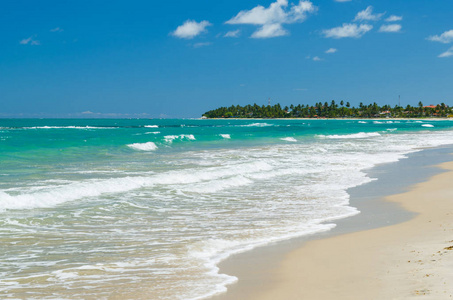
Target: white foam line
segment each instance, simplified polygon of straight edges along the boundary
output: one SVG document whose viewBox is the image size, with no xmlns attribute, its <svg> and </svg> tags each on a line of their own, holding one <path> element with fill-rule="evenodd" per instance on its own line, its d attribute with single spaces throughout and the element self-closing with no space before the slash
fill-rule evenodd
<svg viewBox="0 0 453 300">
<path fill-rule="evenodd" d="M 104 194 L 121 193 L 144 187 L 150 187 L 156 185 L 166 185 L 189 184 L 199 183 L 205 181 L 210 181 L 222 178 L 271 170 L 272 168 L 269 164 L 259 161 L 255 162 L 245 163 L 227 166 L 220 168 L 213 168 L 198 170 L 172 171 L 147 177 L 143 176 L 102 179 L 94 179 L 76 182 L 69 184 L 49 187 L 34 193 L 26 193 L 15 195 L 10 195 L 4 191 L 0 191 L 0 210 L 11 209 L 27 209 L 51 207 L 69 201 L 90 197 L 96 197 Z"/>
<path fill-rule="evenodd" d="M 143 151 L 153 151 L 157 149 L 158 148 L 156 144 L 153 142 L 147 142 L 145 143 L 138 143 L 128 144 L 127 146 L 133 149 Z"/>
<path fill-rule="evenodd" d="M 291 137 L 284 137 L 286 138 L 281 138 L 281 140 L 291 142 L 297 142 L 297 140 L 295 138 Z"/>
<path fill-rule="evenodd" d="M 164 136 L 164 138 L 167 143 L 171 143 L 175 140 L 177 139 L 182 140 L 196 140 L 194 136 L 195 135 L 189 134 L 182 134 L 180 135 L 170 135 Z"/>
<path fill-rule="evenodd" d="M 382 135 L 377 132 L 371 132 L 367 133 L 363 132 L 359 132 L 361 133 L 352 134 L 338 135 L 318 135 L 319 138 L 332 139 L 360 139 L 374 137 L 378 137 Z"/>
<path fill-rule="evenodd" d="M 273 124 L 265 123 L 251 123 L 253 124 L 239 125 L 235 125 L 238 127 L 263 127 L 274 126 Z"/>
</svg>

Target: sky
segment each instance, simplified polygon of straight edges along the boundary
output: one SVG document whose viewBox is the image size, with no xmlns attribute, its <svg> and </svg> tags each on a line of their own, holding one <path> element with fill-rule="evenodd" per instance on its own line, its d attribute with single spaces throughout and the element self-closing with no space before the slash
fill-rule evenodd
<svg viewBox="0 0 453 300">
<path fill-rule="evenodd" d="M 301 1 L 281 0 L 216 1 L 208 0 L 177 1 L 135 0 L 124 1 L 2 0 L 0 4 L 0 117 L 6 117 L 169 118 L 196 118 L 209 110 L 224 106 L 254 104 L 267 105 L 269 97 L 272 104 L 313 104 L 317 102 L 344 101 L 356 106 L 361 102 L 396 105 L 401 95 L 401 105 L 434 104 L 443 102 L 453 107 L 453 0 L 305 0 Z"/>
</svg>

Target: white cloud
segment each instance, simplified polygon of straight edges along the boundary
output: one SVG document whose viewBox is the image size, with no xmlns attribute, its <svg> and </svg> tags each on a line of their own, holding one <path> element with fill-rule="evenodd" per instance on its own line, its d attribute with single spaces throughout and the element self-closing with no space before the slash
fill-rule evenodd
<svg viewBox="0 0 453 300">
<path fill-rule="evenodd" d="M 352 0 L 333 0 L 336 2 L 349 2 Z"/>
<path fill-rule="evenodd" d="M 368 6 L 365 10 L 359 12 L 356 16 L 354 20 L 355 21 L 377 21 L 381 19 L 381 17 L 386 13 L 382 13 L 373 15 L 373 8 L 372 6 Z"/>
<path fill-rule="evenodd" d="M 290 34 L 280 25 L 282 24 L 265 24 L 259 29 L 254 32 L 251 37 L 254 38 L 267 38 L 283 36 Z"/>
<path fill-rule="evenodd" d="M 212 45 L 212 43 L 210 42 L 202 42 L 198 43 L 196 43 L 192 46 L 195 48 L 198 48 Z"/>
<path fill-rule="evenodd" d="M 21 40 L 19 43 L 22 45 L 41 45 L 40 41 L 36 40 L 33 39 L 33 37 L 29 37 L 29 38 Z"/>
<path fill-rule="evenodd" d="M 206 21 L 197 22 L 192 20 L 188 20 L 182 25 L 178 26 L 176 30 L 170 34 L 178 38 L 191 39 L 207 31 L 207 27 L 212 25 L 210 22 Z"/>
<path fill-rule="evenodd" d="M 453 41 L 453 30 L 450 30 L 445 32 L 440 35 L 431 36 L 427 38 L 428 40 L 433 41 L 439 42 L 447 44 L 448 43 L 452 43 Z"/>
<path fill-rule="evenodd" d="M 330 54 L 336 53 L 337 51 L 337 49 L 335 48 L 331 48 L 327 50 L 326 49 L 325 53 Z"/>
<path fill-rule="evenodd" d="M 401 16 L 392 15 L 390 16 L 386 19 L 384 20 L 387 22 L 395 22 L 402 21 L 403 19 L 403 17 Z"/>
<path fill-rule="evenodd" d="M 309 14 L 317 11 L 317 7 L 311 2 L 301 0 L 297 5 L 293 4 L 289 5 L 288 0 L 278 0 L 275 2 L 271 3 L 268 8 L 259 5 L 250 10 L 245 10 L 241 11 L 235 16 L 226 22 L 226 24 L 234 25 L 243 24 L 262 26 L 252 34 L 252 37 L 257 38 L 266 38 L 287 35 L 288 33 L 282 26 L 282 24 L 291 24 L 305 21 Z"/>
<path fill-rule="evenodd" d="M 236 16 L 226 22 L 226 24 L 241 24 L 262 25 L 276 23 L 285 23 L 287 24 L 304 21 L 307 17 L 308 13 L 313 13 L 318 9 L 309 1 L 300 1 L 298 5 L 292 4 L 289 10 L 287 9 L 288 5 L 288 0 L 278 0 L 272 4 L 267 8 L 259 5 L 252 9 L 240 11 Z"/>
<path fill-rule="evenodd" d="M 403 27 L 399 24 L 391 24 L 387 25 L 382 25 L 379 30 L 379 32 L 392 32 L 390 33 L 400 32 L 402 28 Z"/>
<path fill-rule="evenodd" d="M 64 30 L 59 27 L 58 27 L 51 29 L 50 32 L 63 32 Z"/>
<path fill-rule="evenodd" d="M 326 30 L 323 30 L 322 34 L 324 34 L 326 38 L 334 38 L 338 39 L 343 38 L 359 38 L 372 29 L 374 27 L 371 25 L 366 24 L 362 24 L 359 26 L 356 24 L 346 24 L 346 23 L 341 26 Z"/>
<path fill-rule="evenodd" d="M 438 56 L 439 58 L 443 58 L 453 56 L 453 47 L 451 47 L 451 48 L 447 50 L 447 51 L 443 53 Z"/>
<path fill-rule="evenodd" d="M 224 37 L 228 37 L 235 38 L 239 37 L 241 31 L 238 29 L 239 30 L 232 31 L 228 31 L 224 36 Z"/>
<path fill-rule="evenodd" d="M 315 56 L 314 58 L 313 56 L 313 61 L 321 61 L 322 59 L 317 56 Z"/>
<path fill-rule="evenodd" d="M 21 44 L 25 45 L 29 44 L 32 40 L 32 37 L 29 37 L 29 38 L 21 40 L 20 43 Z"/>
</svg>

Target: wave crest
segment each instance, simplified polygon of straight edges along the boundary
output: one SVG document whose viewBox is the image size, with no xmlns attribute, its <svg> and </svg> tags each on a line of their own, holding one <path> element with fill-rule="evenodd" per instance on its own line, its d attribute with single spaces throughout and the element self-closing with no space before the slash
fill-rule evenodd
<svg viewBox="0 0 453 300">
<path fill-rule="evenodd" d="M 295 138 L 291 137 L 284 137 L 286 138 L 281 138 L 281 140 L 291 142 L 297 142 L 297 140 Z"/>
<path fill-rule="evenodd" d="M 153 142 L 148 142 L 144 143 L 138 143 L 128 144 L 127 146 L 131 148 L 136 150 L 147 151 L 153 151 L 157 149 L 158 148 L 156 144 Z"/>
<path fill-rule="evenodd" d="M 194 136 L 195 135 L 189 134 L 182 134 L 180 135 L 170 135 L 164 136 L 165 142 L 170 143 L 177 139 L 182 140 L 196 140 Z"/>
</svg>

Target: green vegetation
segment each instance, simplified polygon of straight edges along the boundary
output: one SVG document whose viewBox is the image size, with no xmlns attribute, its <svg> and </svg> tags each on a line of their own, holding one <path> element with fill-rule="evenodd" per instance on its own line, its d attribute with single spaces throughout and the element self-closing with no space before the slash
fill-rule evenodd
<svg viewBox="0 0 453 300">
<path fill-rule="evenodd" d="M 389 105 L 379 106 L 375 103 L 367 105 L 360 104 L 358 108 L 352 107 L 349 102 L 341 101 L 338 105 L 333 99 L 330 104 L 326 102 L 324 104 L 320 102 L 313 106 L 307 105 L 300 105 L 281 108 L 280 103 L 273 106 L 260 106 L 256 104 L 243 106 L 221 107 L 217 109 L 209 111 L 203 114 L 203 117 L 210 118 L 410 118 L 453 117 L 453 110 L 443 103 L 433 106 L 424 106 L 422 102 L 419 102 L 418 106 L 414 107 L 409 105 L 405 107 L 397 105 L 393 107 Z"/>
</svg>

